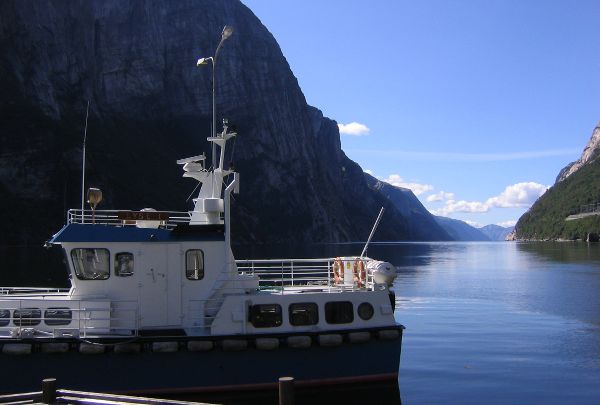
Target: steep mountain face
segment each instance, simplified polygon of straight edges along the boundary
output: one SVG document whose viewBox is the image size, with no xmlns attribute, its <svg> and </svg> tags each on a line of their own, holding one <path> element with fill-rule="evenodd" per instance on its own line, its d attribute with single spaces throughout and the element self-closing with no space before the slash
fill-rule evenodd
<svg viewBox="0 0 600 405">
<path fill-rule="evenodd" d="M 386 209 L 391 206 L 392 210 L 392 215 L 396 215 L 394 209 L 404 218 L 410 218 L 411 220 L 405 222 L 403 229 L 407 236 L 406 240 L 415 240 L 419 241 L 428 240 L 445 241 L 454 239 L 436 222 L 435 219 L 420 202 L 410 189 L 393 186 L 387 183 L 381 181 L 366 173 L 364 175 L 370 188 L 377 192 L 387 200 L 385 205 Z M 386 219 L 390 215 L 386 210 Z"/>
<path fill-rule="evenodd" d="M 582 167 L 587 164 L 595 160 L 600 154 L 600 122 L 595 128 L 593 132 L 590 140 L 586 146 L 580 158 L 576 161 L 571 163 L 561 170 L 558 175 L 556 179 L 556 183 L 564 180 L 571 175 L 576 172 Z"/>
<path fill-rule="evenodd" d="M 86 185 L 102 188 L 106 201 L 98 208 L 190 210 L 192 201 L 185 201 L 196 184 L 181 177 L 181 169 L 174 160 L 210 151 L 205 139 L 211 132 L 211 67 L 196 67 L 196 59 L 214 54 L 224 24 L 234 25 L 235 33 L 223 44 L 216 69 L 217 123 L 224 117 L 237 125 L 238 138 L 227 157 L 241 174 L 241 192 L 232 203 L 233 237 L 236 242 L 292 242 L 296 244 L 324 241 L 365 240 L 380 207 L 387 199 L 367 184 L 361 168 L 342 153 L 337 125 L 307 103 L 275 39 L 246 6 L 235 0 L 182 0 L 170 2 L 145 0 L 49 1 L 7 0 L 0 2 L 0 145 L 0 192 L 3 197 L 0 213 L 0 244 L 39 244 L 64 223 L 65 208 L 80 206 L 82 140 L 86 101 L 90 100 Z M 432 224 L 420 211 L 400 210 L 391 204 L 375 238 L 383 240 L 440 239 L 439 228 L 415 230 Z"/>
<path fill-rule="evenodd" d="M 466 222 L 446 217 L 436 216 L 435 219 L 442 228 L 451 236 L 453 240 L 462 241 L 490 241 L 490 238 L 480 230 L 466 223 Z"/>
<path fill-rule="evenodd" d="M 478 229 L 481 232 L 488 237 L 491 241 L 505 241 L 508 235 L 513 231 L 514 227 L 504 227 L 494 224 L 490 224 L 485 226 Z"/>
<path fill-rule="evenodd" d="M 570 221 L 565 220 L 570 215 L 580 213 L 581 207 L 600 202 L 600 127 L 596 126 L 591 139 L 579 160 L 570 164 L 561 171 L 557 178 L 557 182 L 538 199 L 528 212 L 521 217 L 515 227 L 514 238 L 519 239 L 532 239 L 536 240 L 545 239 L 586 239 L 591 234 L 600 234 L 600 216 L 596 215 Z"/>
</svg>

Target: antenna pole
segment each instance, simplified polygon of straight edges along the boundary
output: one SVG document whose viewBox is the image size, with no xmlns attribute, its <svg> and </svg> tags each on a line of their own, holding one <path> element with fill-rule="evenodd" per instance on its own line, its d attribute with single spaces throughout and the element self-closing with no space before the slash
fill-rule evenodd
<svg viewBox="0 0 600 405">
<path fill-rule="evenodd" d="M 385 209 L 383 206 L 380 211 L 373 227 L 366 243 L 360 256 L 362 258 L 364 257 L 367 251 L 370 242 L 377 228 Z"/>
<path fill-rule="evenodd" d="M 85 124 L 84 135 L 82 153 L 82 176 L 81 199 L 81 223 L 84 223 L 84 212 L 85 190 L 85 173 L 86 153 L 86 149 L 87 129 L 88 125 L 89 107 L 90 103 L 89 99 L 87 103 Z"/>
</svg>

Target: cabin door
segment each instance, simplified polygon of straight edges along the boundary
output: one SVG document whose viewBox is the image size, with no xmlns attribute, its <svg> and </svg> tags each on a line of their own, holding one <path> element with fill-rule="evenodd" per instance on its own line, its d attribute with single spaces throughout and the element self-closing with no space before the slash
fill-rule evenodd
<svg viewBox="0 0 600 405">
<path fill-rule="evenodd" d="M 141 316 L 140 327 L 164 327 L 168 324 L 167 320 L 168 308 L 168 282 L 167 273 L 168 267 L 167 250 L 167 246 L 157 244 L 145 249 L 141 255 L 140 260 L 142 264 L 141 268 L 140 297 L 140 314 Z"/>
<path fill-rule="evenodd" d="M 178 244 L 172 244 L 168 246 L 168 268 L 169 272 L 168 277 L 168 325 L 181 327 L 182 317 L 181 306 L 182 270 L 181 272 L 182 262 L 182 255 L 181 246 Z"/>
</svg>

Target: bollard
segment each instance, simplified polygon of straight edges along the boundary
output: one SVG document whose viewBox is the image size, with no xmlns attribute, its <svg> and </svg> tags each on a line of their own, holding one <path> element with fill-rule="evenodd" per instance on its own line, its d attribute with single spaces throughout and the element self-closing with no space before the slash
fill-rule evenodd
<svg viewBox="0 0 600 405">
<path fill-rule="evenodd" d="M 279 405 L 295 405 L 294 392 L 294 377 L 279 377 Z"/>
<path fill-rule="evenodd" d="M 42 403 L 47 404 L 51 404 L 56 402 L 56 378 L 47 378 L 42 381 Z"/>
</svg>

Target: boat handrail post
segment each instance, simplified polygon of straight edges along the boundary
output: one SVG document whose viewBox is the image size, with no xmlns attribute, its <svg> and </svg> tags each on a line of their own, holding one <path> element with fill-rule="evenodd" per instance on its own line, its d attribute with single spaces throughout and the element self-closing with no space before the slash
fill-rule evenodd
<svg viewBox="0 0 600 405">
<path fill-rule="evenodd" d="M 328 259 L 327 262 L 328 280 L 327 279 L 328 290 L 330 293 L 331 289 L 331 260 Z"/>
</svg>

